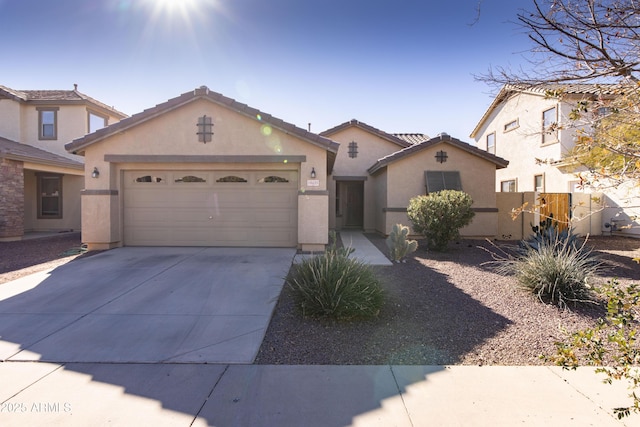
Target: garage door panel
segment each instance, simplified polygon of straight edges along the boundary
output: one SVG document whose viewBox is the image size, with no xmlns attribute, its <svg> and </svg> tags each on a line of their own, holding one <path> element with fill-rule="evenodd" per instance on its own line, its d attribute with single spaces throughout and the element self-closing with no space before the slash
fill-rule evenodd
<svg viewBox="0 0 640 427">
<path fill-rule="evenodd" d="M 218 246 L 270 246 L 291 247 L 297 245 L 297 171 L 175 172 L 138 171 L 124 173 L 124 219 L 125 245 Z M 247 182 L 216 182 L 216 177 L 240 176 Z M 164 177 L 162 181 L 138 182 L 138 177 Z"/>
<path fill-rule="evenodd" d="M 196 232 L 192 229 L 176 227 L 171 229 L 156 227 L 134 229 L 131 236 L 139 245 L 150 246 L 164 245 L 181 246 L 210 246 L 212 238 L 216 241 L 218 246 L 262 246 L 259 242 L 269 242 L 263 246 L 286 246 L 297 236 L 290 229 L 284 228 L 241 230 L 233 230 L 221 227 L 214 227 Z"/>
</svg>

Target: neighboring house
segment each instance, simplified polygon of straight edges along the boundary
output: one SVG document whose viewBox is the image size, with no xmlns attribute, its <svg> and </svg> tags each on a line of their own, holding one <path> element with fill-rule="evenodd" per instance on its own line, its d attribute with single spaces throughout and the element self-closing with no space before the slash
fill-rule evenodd
<svg viewBox="0 0 640 427">
<path fill-rule="evenodd" d="M 615 97 L 615 85 L 576 84 L 538 85 L 534 88 L 522 89 L 507 85 L 502 88 L 470 135 L 476 142 L 478 148 L 508 160 L 509 166 L 496 172 L 496 192 L 581 193 L 591 193 L 600 189 L 583 185 L 576 173 L 585 171 L 566 157 L 575 144 L 577 128 L 588 126 L 588 122 L 576 122 L 569 119 L 572 110 L 582 101 Z M 630 227 L 627 232 L 634 233 L 635 217 L 640 214 L 634 206 L 639 204 L 626 188 L 619 190 L 608 189 L 603 202 L 606 207 L 602 215 L 602 230 L 610 230 L 611 220 Z M 592 230 L 592 234 L 599 234 L 600 230 Z M 561 98 L 552 94 L 561 93 Z"/>
<path fill-rule="evenodd" d="M 14 90 L 0 85 L 0 240 L 19 240 L 28 231 L 80 230 L 80 192 L 84 186 L 84 169 L 81 157 L 69 154 L 64 148 L 64 143 L 126 117 L 127 116 L 75 90 Z"/>
<path fill-rule="evenodd" d="M 342 143 L 328 184 L 330 197 L 330 227 L 335 229 L 354 228 L 388 235 L 395 223 L 411 225 L 405 212 L 411 197 L 445 189 L 457 189 L 469 193 L 474 201 L 473 205 L 476 215 L 472 224 L 460 231 L 464 237 L 496 237 L 497 211 L 494 187 L 496 170 L 506 167 L 508 162 L 498 157 L 444 134 L 431 138 L 421 134 L 389 134 L 356 120 L 352 120 L 320 133 Z"/>
<path fill-rule="evenodd" d="M 339 144 L 212 91 L 203 86 L 67 144 L 67 151 L 85 156 L 85 189 L 82 194 L 82 239 L 90 249 L 104 249 L 119 246 L 245 246 L 298 247 L 306 251 L 323 250 L 328 241 L 328 225 L 329 197 L 326 186 Z M 94 167 L 100 175 L 92 178 Z"/>
</svg>

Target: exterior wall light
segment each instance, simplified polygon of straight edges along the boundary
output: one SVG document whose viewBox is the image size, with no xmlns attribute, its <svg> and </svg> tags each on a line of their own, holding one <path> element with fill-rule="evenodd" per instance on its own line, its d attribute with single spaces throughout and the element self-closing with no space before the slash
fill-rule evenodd
<svg viewBox="0 0 640 427">
<path fill-rule="evenodd" d="M 315 169 L 316 168 L 312 167 L 312 172 L 311 170 L 310 176 L 313 180 L 314 179 L 316 178 L 316 174 Z"/>
<path fill-rule="evenodd" d="M 98 178 L 100 174 L 98 169 L 96 168 L 98 167 L 94 167 L 94 169 L 91 175 L 93 179 L 94 178 Z"/>
</svg>

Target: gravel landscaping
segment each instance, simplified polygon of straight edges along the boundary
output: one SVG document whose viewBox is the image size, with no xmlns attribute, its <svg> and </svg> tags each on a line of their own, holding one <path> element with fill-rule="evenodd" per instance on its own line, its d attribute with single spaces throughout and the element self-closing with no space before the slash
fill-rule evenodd
<svg viewBox="0 0 640 427">
<path fill-rule="evenodd" d="M 271 322 L 255 363 L 260 364 L 317 364 L 500 365 L 539 365 L 547 363 L 538 356 L 555 352 L 554 342 L 563 337 L 563 330 L 571 331 L 592 326 L 596 318 L 604 314 L 603 306 L 595 305 L 565 310 L 541 303 L 535 296 L 519 288 L 514 279 L 497 275 L 483 262 L 491 261 L 491 255 L 480 247 L 492 249 L 487 241 L 463 241 L 451 245 L 446 253 L 426 252 L 424 244 L 403 263 L 387 267 L 375 267 L 386 291 L 386 301 L 378 317 L 369 321 L 347 322 L 302 318 L 293 302 L 291 292 L 286 286 L 280 296 Z M 609 267 L 601 282 L 606 282 L 607 277 L 617 277 L 623 282 L 640 279 L 640 267 L 631 261 L 632 257 L 640 256 L 640 240 L 620 237 L 593 237 L 588 243 Z M 373 235 L 367 235 L 381 251 L 386 251 L 384 238 Z"/>
<path fill-rule="evenodd" d="M 255 364 L 330 364 L 511 365 L 538 365 L 547 363 L 538 357 L 542 354 L 553 354 L 555 350 L 553 343 L 563 337 L 563 330 L 571 331 L 592 326 L 596 318 L 604 313 L 603 307 L 596 305 L 573 309 L 569 311 L 541 303 L 536 297 L 518 287 L 513 278 L 499 276 L 483 263 L 491 260 L 491 255 L 481 248 L 492 248 L 487 241 L 462 241 L 450 245 L 449 251 L 442 253 L 425 251 L 424 244 L 403 263 L 387 267 L 374 267 L 386 291 L 385 302 L 379 316 L 369 321 L 343 322 L 303 318 L 293 303 L 291 292 L 286 285 L 280 296 Z M 66 252 L 80 247 L 80 233 L 66 233 L 45 238 L 15 242 L 0 242 L 0 284 L 8 281 L 71 261 L 80 255 Z M 640 267 L 630 259 L 640 256 L 640 240 L 620 237 L 593 237 L 588 241 L 599 257 L 610 265 L 602 281 L 615 276 L 622 282 L 640 282 Z M 386 249 L 383 237 L 368 234 L 369 239 L 385 253 Z"/>
<path fill-rule="evenodd" d="M 74 259 L 78 256 L 77 250 L 81 245 L 81 232 L 67 232 L 54 234 L 48 237 L 9 242 L 0 242 L 0 284 L 9 281 L 14 280 L 26 275 L 58 266 Z"/>
</svg>

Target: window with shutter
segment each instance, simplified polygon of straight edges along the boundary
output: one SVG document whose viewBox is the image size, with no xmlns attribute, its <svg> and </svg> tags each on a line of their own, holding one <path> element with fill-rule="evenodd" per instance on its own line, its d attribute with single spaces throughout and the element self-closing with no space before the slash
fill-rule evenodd
<svg viewBox="0 0 640 427">
<path fill-rule="evenodd" d="M 461 179 L 459 171 L 425 171 L 425 181 L 427 190 L 427 194 L 444 190 L 455 190 L 462 191 Z"/>
</svg>

